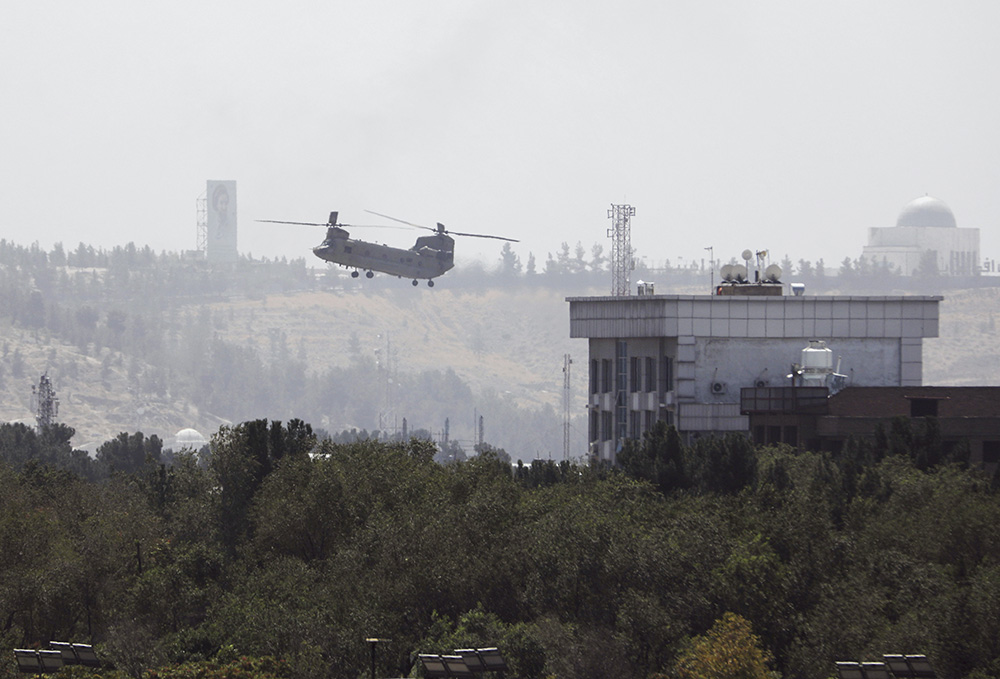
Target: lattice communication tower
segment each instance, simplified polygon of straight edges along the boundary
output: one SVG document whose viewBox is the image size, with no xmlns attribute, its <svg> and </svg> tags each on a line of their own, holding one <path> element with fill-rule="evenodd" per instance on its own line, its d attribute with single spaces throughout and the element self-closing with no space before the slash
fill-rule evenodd
<svg viewBox="0 0 1000 679">
<path fill-rule="evenodd" d="M 612 220 L 613 224 L 608 230 L 608 235 L 612 240 L 612 251 L 611 262 L 613 281 L 611 292 L 612 296 L 628 296 L 630 292 L 630 273 L 634 266 L 630 238 L 630 218 L 635 215 L 635 207 L 628 205 L 619 205 L 613 204 L 608 211 L 608 218 Z"/>
<path fill-rule="evenodd" d="M 196 200 L 196 248 L 203 256 L 207 256 L 208 232 L 208 205 L 207 194 L 203 192 Z"/>
<path fill-rule="evenodd" d="M 38 387 L 32 387 L 32 392 L 33 400 L 36 412 L 36 421 L 38 426 L 38 430 L 41 431 L 52 425 L 58 412 L 59 401 L 48 377 L 46 373 L 41 376 Z"/>
</svg>

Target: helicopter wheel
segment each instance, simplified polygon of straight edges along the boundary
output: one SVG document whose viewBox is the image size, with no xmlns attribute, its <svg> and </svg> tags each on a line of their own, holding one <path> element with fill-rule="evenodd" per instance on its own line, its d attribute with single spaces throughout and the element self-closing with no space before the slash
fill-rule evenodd
<svg viewBox="0 0 1000 679">
<path fill-rule="evenodd" d="M 427 283 L 429 287 L 434 287 L 434 285 L 435 285 L 433 280 L 428 280 L 428 283 Z"/>
<path fill-rule="evenodd" d="M 351 277 L 354 278 L 358 278 L 359 276 L 359 272 L 356 270 L 351 272 Z"/>
<path fill-rule="evenodd" d="M 370 271 L 370 270 L 365 273 L 366 277 L 370 279 L 374 277 L 374 275 L 373 271 Z"/>
<path fill-rule="evenodd" d="M 413 287 L 418 285 L 418 280 L 414 279 L 412 282 Z"/>
</svg>

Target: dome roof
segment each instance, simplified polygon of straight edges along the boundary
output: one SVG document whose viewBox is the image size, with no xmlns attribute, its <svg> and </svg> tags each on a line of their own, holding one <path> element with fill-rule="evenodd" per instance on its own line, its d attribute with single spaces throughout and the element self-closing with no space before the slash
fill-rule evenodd
<svg viewBox="0 0 1000 679">
<path fill-rule="evenodd" d="M 941 200 L 925 195 L 907 204 L 900 213 L 897 219 L 896 227 L 934 227 L 953 228 L 957 226 L 954 215 L 949 207 Z"/>
<path fill-rule="evenodd" d="M 177 432 L 175 436 L 175 444 L 178 449 L 188 448 L 198 450 L 208 442 L 201 433 L 192 428 L 186 428 Z"/>
</svg>

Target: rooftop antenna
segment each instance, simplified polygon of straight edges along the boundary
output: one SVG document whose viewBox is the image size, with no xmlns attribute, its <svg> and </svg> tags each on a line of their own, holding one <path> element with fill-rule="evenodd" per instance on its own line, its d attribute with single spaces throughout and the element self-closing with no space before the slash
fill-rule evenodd
<svg viewBox="0 0 1000 679">
<path fill-rule="evenodd" d="M 611 296 L 628 296 L 630 292 L 630 273 L 634 266 L 630 241 L 630 217 L 635 215 L 635 207 L 628 205 L 620 205 L 612 204 L 608 212 L 608 217 L 613 223 L 612 227 L 608 229 L 607 234 L 612 240 L 612 274 L 613 278 Z"/>
</svg>

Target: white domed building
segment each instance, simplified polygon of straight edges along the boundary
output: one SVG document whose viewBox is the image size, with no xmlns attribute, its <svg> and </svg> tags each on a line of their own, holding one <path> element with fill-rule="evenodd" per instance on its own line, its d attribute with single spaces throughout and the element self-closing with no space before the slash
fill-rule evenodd
<svg viewBox="0 0 1000 679">
<path fill-rule="evenodd" d="M 172 449 L 176 452 L 183 450 L 187 450 L 197 452 L 208 443 L 207 439 L 199 432 L 192 428 L 186 428 L 176 432 L 173 442 Z"/>
<path fill-rule="evenodd" d="M 959 228 L 952 210 L 941 200 L 925 195 L 907 204 L 899 214 L 895 227 L 875 227 L 869 229 L 869 244 L 863 248 L 863 257 L 876 264 L 886 262 L 904 275 L 931 273 L 932 265 L 936 265 L 936 273 L 943 275 L 967 276 L 978 275 L 980 268 L 980 234 L 978 228 Z"/>
</svg>

